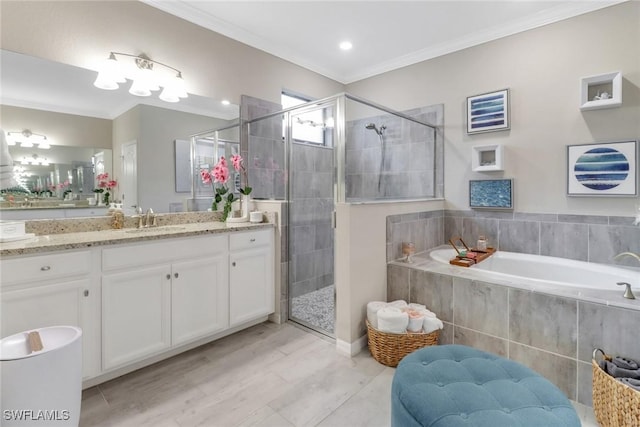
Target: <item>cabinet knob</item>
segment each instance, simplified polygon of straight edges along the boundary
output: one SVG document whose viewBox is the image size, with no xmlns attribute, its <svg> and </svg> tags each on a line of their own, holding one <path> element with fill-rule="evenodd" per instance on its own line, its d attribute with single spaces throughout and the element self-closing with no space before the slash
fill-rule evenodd
<svg viewBox="0 0 640 427">
<path fill-rule="evenodd" d="M 41 269 L 41 271 L 48 271 L 52 268 L 49 266 L 42 266 Z"/>
<path fill-rule="evenodd" d="M 232 262 L 232 266 L 235 267 L 236 266 L 236 262 Z"/>
<path fill-rule="evenodd" d="M 179 275 L 176 271 L 176 273 L 174 273 L 174 277 L 177 278 L 179 277 Z"/>
<path fill-rule="evenodd" d="M 89 295 L 89 290 L 84 290 L 83 294 L 84 294 L 85 297 L 88 297 Z"/>
<path fill-rule="evenodd" d="M 167 274 L 166 277 L 167 280 L 170 280 L 171 279 L 171 275 L 169 274 Z"/>
</svg>

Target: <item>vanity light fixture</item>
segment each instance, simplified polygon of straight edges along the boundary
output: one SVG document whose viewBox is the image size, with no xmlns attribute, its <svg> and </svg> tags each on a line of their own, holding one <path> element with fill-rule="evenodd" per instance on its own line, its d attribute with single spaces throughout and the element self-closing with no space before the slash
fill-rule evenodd
<svg viewBox="0 0 640 427">
<path fill-rule="evenodd" d="M 132 95 L 144 97 L 151 95 L 152 91 L 163 89 L 159 96 L 162 101 L 176 103 L 181 99 L 188 97 L 181 71 L 175 68 L 151 59 L 143 54 L 137 55 L 115 52 L 111 52 L 108 58 L 103 62 L 93 86 L 107 90 L 115 90 L 119 88 L 119 83 L 125 83 L 127 78 L 134 80 L 129 90 Z"/>
<path fill-rule="evenodd" d="M 34 148 L 34 143 L 37 144 L 37 148 L 46 149 L 50 149 L 50 145 L 45 135 L 39 134 L 34 133 L 27 129 L 20 132 L 7 132 L 7 137 L 8 145 L 15 146 L 18 142 L 22 148 Z"/>
</svg>

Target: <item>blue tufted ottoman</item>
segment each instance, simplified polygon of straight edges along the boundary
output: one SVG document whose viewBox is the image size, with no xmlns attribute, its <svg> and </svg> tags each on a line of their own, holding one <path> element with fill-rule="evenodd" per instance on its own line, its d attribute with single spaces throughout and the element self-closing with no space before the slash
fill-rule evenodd
<svg viewBox="0 0 640 427">
<path fill-rule="evenodd" d="M 458 345 L 427 346 L 408 355 L 399 364 L 393 377 L 391 418 L 393 427 L 411 427 L 415 426 L 432 427 L 527 427 L 582 426 L 572 405 L 564 394 L 553 384 L 530 369 L 516 362 L 469 347 Z"/>
</svg>

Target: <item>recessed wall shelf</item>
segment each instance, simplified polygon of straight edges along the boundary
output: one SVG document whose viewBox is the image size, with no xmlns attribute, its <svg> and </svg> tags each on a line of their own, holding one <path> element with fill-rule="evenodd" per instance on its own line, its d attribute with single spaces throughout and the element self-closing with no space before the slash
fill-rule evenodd
<svg viewBox="0 0 640 427">
<path fill-rule="evenodd" d="M 621 72 L 613 72 L 609 73 L 587 77 L 581 79 L 581 93 L 580 110 L 591 110 L 618 107 L 622 105 L 622 76 Z"/>
<path fill-rule="evenodd" d="M 503 146 L 500 144 L 491 145 L 473 146 L 472 149 L 472 170 L 480 172 L 489 171 L 503 171 Z"/>
</svg>

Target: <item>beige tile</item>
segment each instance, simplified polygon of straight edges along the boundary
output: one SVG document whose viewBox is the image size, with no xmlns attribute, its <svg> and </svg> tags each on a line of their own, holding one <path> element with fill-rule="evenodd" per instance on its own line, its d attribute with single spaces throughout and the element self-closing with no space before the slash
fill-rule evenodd
<svg viewBox="0 0 640 427">
<path fill-rule="evenodd" d="M 384 368 L 368 355 L 351 358 L 335 359 L 326 369 L 303 380 L 285 394 L 269 403 L 270 406 L 291 423 L 297 426 L 315 426 L 366 385 L 377 375 L 381 373 Z"/>
<path fill-rule="evenodd" d="M 277 396 L 286 389 L 286 382 L 275 374 L 267 373 L 242 382 L 242 386 L 237 390 L 224 391 L 212 398 L 212 396 L 207 396 L 195 402 L 183 413 L 175 418 L 181 426 L 234 426 L 239 424 L 263 407 L 272 399 Z"/>
<path fill-rule="evenodd" d="M 334 427 L 338 426 L 361 427 L 388 427 L 391 423 L 391 385 L 395 369 L 387 367 L 369 383 L 337 409 L 318 424 L 318 427 Z"/>
</svg>

